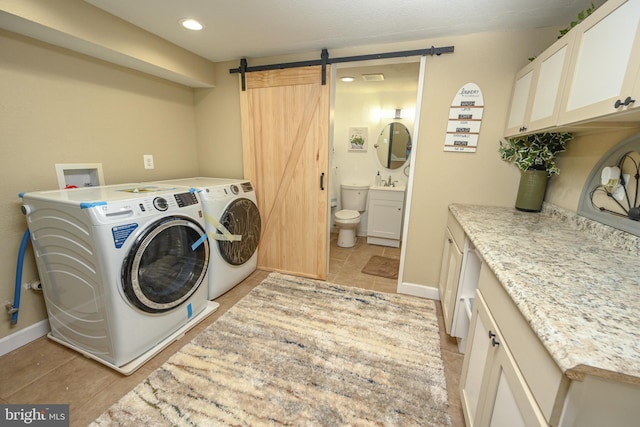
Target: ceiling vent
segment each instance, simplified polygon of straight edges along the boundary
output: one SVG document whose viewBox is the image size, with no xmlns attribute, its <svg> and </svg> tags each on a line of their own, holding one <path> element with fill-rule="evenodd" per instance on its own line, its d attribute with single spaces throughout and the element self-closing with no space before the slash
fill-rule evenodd
<svg viewBox="0 0 640 427">
<path fill-rule="evenodd" d="M 384 75 L 380 73 L 381 74 L 363 74 L 362 77 L 364 81 L 371 82 L 380 81 L 384 81 Z"/>
</svg>

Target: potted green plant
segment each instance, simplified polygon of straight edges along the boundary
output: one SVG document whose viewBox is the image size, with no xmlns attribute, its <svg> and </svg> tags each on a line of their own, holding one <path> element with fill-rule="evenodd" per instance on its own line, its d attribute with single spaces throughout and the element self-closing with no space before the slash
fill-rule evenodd
<svg viewBox="0 0 640 427">
<path fill-rule="evenodd" d="M 514 163 L 522 172 L 515 208 L 523 211 L 538 212 L 542 209 L 548 178 L 560 172 L 555 162 L 557 154 L 566 150 L 566 145 L 573 137 L 572 133 L 562 132 L 546 132 L 509 138 L 505 141 L 500 141 L 499 152 L 502 160 Z"/>
</svg>

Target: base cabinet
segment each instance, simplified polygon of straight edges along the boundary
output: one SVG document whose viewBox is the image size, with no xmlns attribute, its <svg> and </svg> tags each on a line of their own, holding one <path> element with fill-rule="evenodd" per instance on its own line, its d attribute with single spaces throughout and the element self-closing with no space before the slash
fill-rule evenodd
<svg viewBox="0 0 640 427">
<path fill-rule="evenodd" d="M 439 282 L 439 292 L 443 314 L 445 330 L 448 335 L 457 338 L 459 351 L 465 353 L 468 326 L 470 319 L 470 306 L 473 300 L 478 281 L 478 275 L 482 262 L 481 258 L 470 240 L 465 234 L 460 224 L 450 212 L 449 215 L 444 240 Z"/>
<path fill-rule="evenodd" d="M 503 337 L 490 314 L 482 295 L 478 293 L 475 300 L 469 335 L 470 341 L 465 357 L 461 382 L 461 397 L 467 426 L 515 427 L 520 426 L 547 426 L 546 422 L 517 366 Z"/>
<path fill-rule="evenodd" d="M 439 287 L 440 296 L 446 333 L 451 334 L 459 280 L 460 276 L 463 254 L 455 240 L 450 229 L 448 227 L 445 232 L 445 238 L 443 250 Z"/>
<path fill-rule="evenodd" d="M 509 427 L 518 426 L 593 427 L 611 426 L 622 427 L 636 427 L 640 418 L 640 384 L 585 374 L 578 381 L 575 372 L 571 376 L 573 380 L 563 373 L 549 354 L 488 266 L 483 262 L 480 272 L 460 382 L 460 397 L 467 427 Z"/>
</svg>

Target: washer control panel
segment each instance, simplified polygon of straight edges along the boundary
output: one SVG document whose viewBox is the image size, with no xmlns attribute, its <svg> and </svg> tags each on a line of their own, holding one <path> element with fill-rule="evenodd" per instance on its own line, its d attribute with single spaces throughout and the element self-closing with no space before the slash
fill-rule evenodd
<svg viewBox="0 0 640 427">
<path fill-rule="evenodd" d="M 174 196 L 177 204 L 180 208 L 198 204 L 198 200 L 196 197 L 195 193 L 191 192 L 185 192 L 187 193 L 183 193 L 175 194 Z"/>
<path fill-rule="evenodd" d="M 242 187 L 244 192 L 252 192 L 253 190 L 252 184 L 249 182 L 245 182 L 241 184 Z"/>
</svg>

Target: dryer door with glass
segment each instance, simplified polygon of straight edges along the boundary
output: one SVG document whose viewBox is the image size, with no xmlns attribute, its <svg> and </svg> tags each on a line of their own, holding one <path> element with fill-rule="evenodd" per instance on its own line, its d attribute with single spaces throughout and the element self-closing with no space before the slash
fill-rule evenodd
<svg viewBox="0 0 640 427">
<path fill-rule="evenodd" d="M 261 231 L 261 222 L 259 210 L 254 202 L 246 198 L 239 198 L 230 202 L 219 221 L 231 235 L 238 235 L 242 237 L 238 240 L 226 240 L 222 237 L 218 239 L 218 243 L 220 254 L 225 261 L 232 265 L 242 265 L 250 259 L 257 249 Z M 222 234 L 219 230 L 217 234 Z"/>
<path fill-rule="evenodd" d="M 165 312 L 181 305 L 195 292 L 205 279 L 209 262 L 210 250 L 204 229 L 197 223 L 187 218 L 174 216 L 170 216 L 151 224 L 137 239 L 123 265 L 122 274 L 122 284 L 124 292 L 131 304 L 146 312 L 153 313 Z"/>
</svg>

